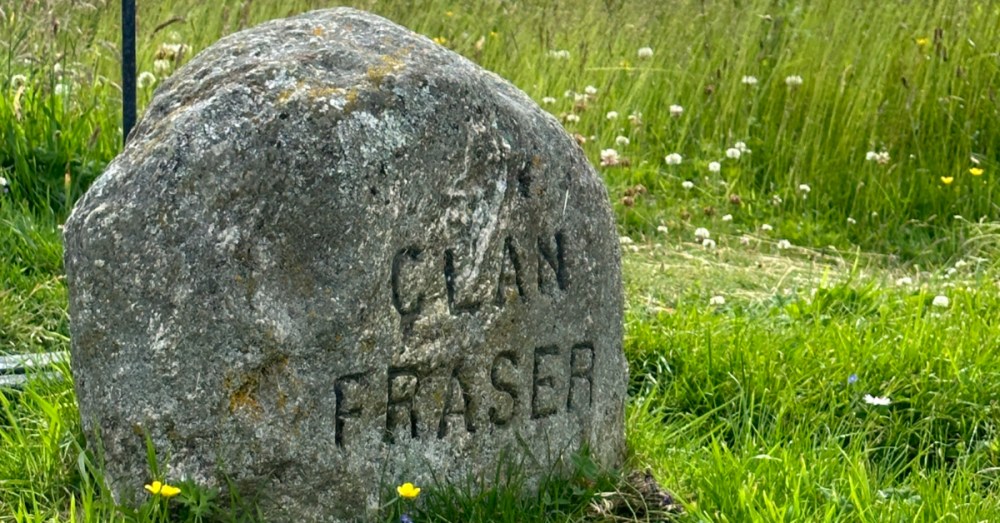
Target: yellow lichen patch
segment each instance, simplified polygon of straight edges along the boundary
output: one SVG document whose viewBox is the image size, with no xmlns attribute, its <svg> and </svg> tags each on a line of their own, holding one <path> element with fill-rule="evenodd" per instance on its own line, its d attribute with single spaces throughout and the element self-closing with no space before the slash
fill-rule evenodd
<svg viewBox="0 0 1000 523">
<path fill-rule="evenodd" d="M 368 67 L 366 74 L 368 81 L 377 88 L 381 86 L 382 81 L 390 74 L 404 67 L 404 62 L 396 56 L 384 55 L 380 57 L 383 63 L 374 65 Z"/>
<path fill-rule="evenodd" d="M 313 35 L 318 36 L 322 36 L 324 32 L 322 27 L 317 26 L 312 30 Z"/>
<path fill-rule="evenodd" d="M 232 415 L 241 410 L 248 411 L 251 416 L 255 418 L 259 417 L 262 413 L 262 408 L 257 398 L 258 380 L 253 377 L 248 377 L 240 386 L 229 395 L 229 410 Z"/>
<path fill-rule="evenodd" d="M 338 87 L 321 86 L 319 87 L 310 87 L 307 92 L 308 96 L 313 99 L 318 98 L 323 98 L 338 95 L 342 95 L 345 91 L 345 89 Z"/>
</svg>

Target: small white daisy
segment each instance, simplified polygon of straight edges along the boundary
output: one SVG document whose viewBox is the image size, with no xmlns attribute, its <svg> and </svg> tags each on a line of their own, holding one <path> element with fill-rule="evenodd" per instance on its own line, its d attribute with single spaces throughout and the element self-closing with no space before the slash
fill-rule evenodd
<svg viewBox="0 0 1000 523">
<path fill-rule="evenodd" d="M 891 400 L 887 397 L 877 397 L 867 394 L 863 398 L 866 403 L 873 405 L 880 406 L 887 406 L 891 404 Z"/>
</svg>

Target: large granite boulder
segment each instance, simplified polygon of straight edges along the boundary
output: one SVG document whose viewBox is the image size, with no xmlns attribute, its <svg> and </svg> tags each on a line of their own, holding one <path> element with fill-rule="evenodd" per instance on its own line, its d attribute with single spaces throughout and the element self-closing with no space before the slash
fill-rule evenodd
<svg viewBox="0 0 1000 523">
<path fill-rule="evenodd" d="M 423 37 L 376 16 L 351 9 L 332 9 L 272 22 L 226 37 L 200 54 L 161 85 L 126 147 L 75 208 L 64 229 L 72 324 L 72 366 L 84 429 L 104 451 L 107 481 L 120 500 L 138 499 L 149 477 L 146 438 L 166 463 L 166 479 L 233 485 L 274 521 L 338 521 L 371 516 L 397 482 L 488 478 L 514 461 L 534 480 L 585 446 L 601 465 L 619 465 L 624 451 L 623 419 L 627 374 L 622 348 L 623 300 L 617 239 L 605 189 L 582 152 L 556 121 L 509 83 Z"/>
</svg>

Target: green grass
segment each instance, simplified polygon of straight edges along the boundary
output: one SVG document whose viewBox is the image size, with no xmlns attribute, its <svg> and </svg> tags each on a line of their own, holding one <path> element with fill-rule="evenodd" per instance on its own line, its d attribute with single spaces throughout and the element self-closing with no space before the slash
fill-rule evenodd
<svg viewBox="0 0 1000 523">
<path fill-rule="evenodd" d="M 565 123 L 597 166 L 603 149 L 616 148 L 622 164 L 598 167 L 609 187 L 624 244 L 627 301 L 625 350 L 632 370 L 627 425 L 631 469 L 648 469 L 683 505 L 682 521 L 1000 521 L 1000 293 L 1000 224 L 996 176 L 1000 175 L 1000 3 L 970 0 L 933 3 L 757 0 L 650 2 L 556 1 L 354 2 L 434 38 L 519 86 Z M 71 207 L 121 147 L 117 50 L 118 1 L 0 0 L 0 173 L 10 184 L 0 197 L 0 354 L 69 349 L 69 332 L 59 227 Z M 152 499 L 137 511 L 116 506 L 102 487 L 100 458 L 84 451 L 71 383 L 39 381 L 0 396 L 0 521 L 156 521 L 183 520 L 238 521 L 250 514 L 213 508 L 233 503 L 229 493 L 189 484 L 167 505 Z M 386 506 L 387 522 L 407 512 L 417 521 L 535 521 L 612 520 L 607 504 L 639 510 L 633 482 L 592 470 L 581 458 L 571 478 L 546 482 L 537 497 L 521 498 L 516 483 L 483 493 L 464 485 L 427 485 L 418 503 Z M 139 69 L 163 77 L 221 36 L 262 21 L 328 5 L 318 1 L 273 2 L 176 0 L 139 5 Z M 697 227 L 709 229 L 715 249 L 694 242 Z M 742 140 L 752 152 L 731 160 L 724 152 Z M 885 163 L 866 160 L 868 151 L 889 153 Z M 185 44 L 191 51 L 173 55 L 163 44 Z M 890 405 L 870 405 L 865 395 L 890 398 Z M 670 152 L 684 156 L 681 165 L 666 165 Z M 140 102 L 148 103 L 155 85 L 140 90 Z M 933 305 L 938 295 L 950 298 L 947 308 Z M 649 46 L 654 56 L 640 59 L 638 49 Z M 802 85 L 786 85 L 792 75 L 802 76 Z"/>
</svg>

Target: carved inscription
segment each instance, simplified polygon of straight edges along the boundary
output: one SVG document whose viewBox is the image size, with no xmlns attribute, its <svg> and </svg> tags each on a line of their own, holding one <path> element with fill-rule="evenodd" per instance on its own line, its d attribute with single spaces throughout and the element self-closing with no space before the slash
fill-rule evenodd
<svg viewBox="0 0 1000 523">
<path fill-rule="evenodd" d="M 592 342 L 582 342 L 567 346 L 545 345 L 521 351 L 503 350 L 494 355 L 489 369 L 479 369 L 457 362 L 452 368 L 430 371 L 409 367 L 388 367 L 383 385 L 377 385 L 373 372 L 353 373 L 337 377 L 334 382 L 335 406 L 334 440 L 338 449 L 367 441 L 362 431 L 374 421 L 382 427 L 381 441 L 389 445 L 412 440 L 444 439 L 475 435 L 481 431 L 505 430 L 518 423 L 542 422 L 549 417 L 586 414 L 592 404 L 594 360 L 595 354 Z M 379 411 L 376 405 L 365 404 L 362 398 L 369 398 L 380 387 L 385 393 L 385 421 L 369 419 L 370 413 Z"/>
<path fill-rule="evenodd" d="M 534 295 L 543 294 L 553 296 L 568 289 L 571 281 L 569 272 L 568 253 L 570 249 L 570 237 L 560 229 L 550 237 L 539 236 L 524 244 L 511 236 L 506 236 L 499 250 L 498 271 L 492 278 L 492 296 L 478 296 L 474 294 L 475 281 L 469 281 L 471 277 L 461 271 L 476 261 L 456 249 L 445 249 L 441 254 L 438 267 L 443 268 L 442 281 L 449 311 L 451 315 L 474 314 L 480 311 L 486 302 L 500 308 L 513 303 L 529 303 Z M 404 333 L 409 333 L 410 328 L 423 312 L 427 296 L 434 294 L 434 289 L 423 288 L 411 282 L 422 280 L 411 276 L 432 255 L 416 244 L 396 251 L 391 264 L 391 288 L 393 305 L 400 317 Z"/>
</svg>

